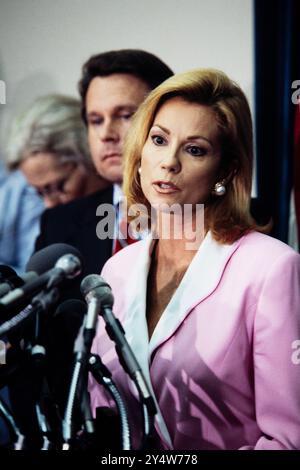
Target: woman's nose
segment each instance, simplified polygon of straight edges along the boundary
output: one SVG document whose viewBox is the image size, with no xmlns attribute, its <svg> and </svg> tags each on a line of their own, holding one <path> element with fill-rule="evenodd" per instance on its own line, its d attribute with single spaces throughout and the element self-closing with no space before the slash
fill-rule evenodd
<svg viewBox="0 0 300 470">
<path fill-rule="evenodd" d="M 177 150 L 175 149 L 168 148 L 165 153 L 162 159 L 161 163 L 161 167 L 162 169 L 176 173 L 181 170 L 181 164 L 179 159 Z"/>
</svg>

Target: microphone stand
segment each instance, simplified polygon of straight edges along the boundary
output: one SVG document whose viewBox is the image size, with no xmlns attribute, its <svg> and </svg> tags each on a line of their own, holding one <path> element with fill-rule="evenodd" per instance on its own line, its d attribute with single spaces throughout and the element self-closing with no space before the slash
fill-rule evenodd
<svg viewBox="0 0 300 470">
<path fill-rule="evenodd" d="M 88 328 L 83 324 L 78 334 L 75 344 L 75 361 L 65 412 L 63 423 L 63 438 L 64 442 L 63 446 L 63 450 L 70 450 L 73 437 L 73 417 L 76 398 L 79 401 L 84 420 L 85 429 L 88 434 L 92 434 L 95 432 L 93 420 L 89 402 L 89 396 L 87 390 L 87 368 L 90 351 L 95 333 L 95 325 L 91 325 L 92 327 Z M 94 318 L 97 319 L 97 313 L 99 306 L 97 301 L 93 301 L 92 309 L 94 313 Z M 88 316 L 87 315 L 84 321 L 86 321 Z"/>
<path fill-rule="evenodd" d="M 43 391 L 46 389 L 45 368 L 45 362 L 46 350 L 42 343 L 40 327 L 41 317 L 59 298 L 59 291 L 57 287 L 50 287 L 50 289 L 46 289 L 32 299 L 32 302 L 22 311 L 14 317 L 4 323 L 0 327 L 0 336 L 2 336 L 19 326 L 19 324 L 30 317 L 35 315 L 36 317 L 34 336 L 31 346 L 31 361 L 34 368 L 36 380 L 35 389 L 36 404 L 35 404 L 38 426 L 42 435 L 43 441 L 42 450 L 48 450 L 50 446 L 50 442 L 48 438 L 50 431 L 50 427 L 47 421 L 45 410 L 44 395 Z"/>
<path fill-rule="evenodd" d="M 136 386 L 143 409 L 143 437 L 141 445 L 141 449 L 145 449 L 150 448 L 150 439 L 154 430 L 154 418 L 157 411 L 155 400 L 141 368 L 126 338 L 124 330 L 120 322 L 115 316 L 112 311 L 113 303 L 113 297 L 111 289 L 109 285 L 101 276 L 91 274 L 85 277 L 81 284 L 81 291 L 89 305 L 92 305 L 92 302 L 100 302 L 101 309 L 97 312 L 104 320 L 107 333 L 114 344 L 120 363 Z"/>
<path fill-rule="evenodd" d="M 41 450 L 49 450 L 51 447 L 51 442 L 49 439 L 51 432 L 51 430 L 49 424 L 47 420 L 46 415 L 44 408 L 44 404 L 42 398 L 42 391 L 39 399 L 37 400 L 36 405 L 36 412 L 38 424 L 39 428 L 41 432 L 43 441 L 42 445 Z"/>
<path fill-rule="evenodd" d="M 116 404 L 120 418 L 121 424 L 121 432 L 122 450 L 131 450 L 131 443 L 130 430 L 127 410 L 124 402 L 120 393 L 115 384 L 111 378 L 111 373 L 103 363 L 98 355 L 91 354 L 89 360 L 89 370 L 92 374 L 94 378 L 99 384 L 104 386 L 108 391 L 114 400 Z"/>
<path fill-rule="evenodd" d="M 94 420 L 92 415 L 90 403 L 90 396 L 86 385 L 82 391 L 81 396 L 81 411 L 83 415 L 84 419 L 84 424 L 86 433 L 89 435 L 93 435 L 95 432 Z M 80 399 L 80 397 L 77 398 Z"/>
<path fill-rule="evenodd" d="M 115 344 L 115 348 L 120 361 L 124 369 L 133 381 L 137 389 L 142 406 L 143 412 L 143 427 L 144 431 L 141 446 L 139 450 L 145 450 L 151 447 L 150 441 L 152 437 L 152 433 L 154 429 L 154 419 L 156 412 L 156 406 L 153 398 L 140 366 L 125 336 L 125 333 L 119 320 L 114 315 L 111 309 L 105 305 L 102 306 L 101 313 L 106 325 L 106 330 L 109 336 Z"/>
<path fill-rule="evenodd" d="M 22 450 L 23 448 L 24 441 L 25 437 L 21 432 L 18 427 L 7 405 L 3 402 L 1 398 L 0 399 L 0 412 L 2 415 L 6 423 L 8 424 L 10 432 L 13 437 L 16 441 L 15 443 L 14 441 L 14 450 Z"/>
<path fill-rule="evenodd" d="M 48 384 L 46 378 L 45 362 L 46 358 L 46 352 L 42 335 L 43 328 L 41 326 L 42 321 L 45 314 L 49 309 L 59 298 L 59 291 L 57 287 L 53 287 L 48 290 L 45 290 L 33 298 L 32 305 L 37 308 L 35 319 L 35 327 L 30 356 L 31 362 L 34 370 L 35 384 L 35 407 L 38 426 L 43 439 L 41 450 L 49 450 L 52 445 L 50 440 L 51 428 L 48 422 L 46 412 L 46 402 L 45 397 L 50 395 Z"/>
<path fill-rule="evenodd" d="M 31 316 L 32 316 L 40 311 L 40 307 L 36 305 L 36 307 L 29 303 L 29 305 L 16 315 L 12 318 L 3 323 L 0 327 L 0 337 L 1 337 L 12 331 L 14 329 L 22 322 Z"/>
</svg>

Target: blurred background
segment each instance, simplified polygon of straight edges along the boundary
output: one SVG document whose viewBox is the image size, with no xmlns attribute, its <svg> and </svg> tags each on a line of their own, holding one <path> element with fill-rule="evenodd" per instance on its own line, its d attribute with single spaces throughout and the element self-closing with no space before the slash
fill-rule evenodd
<svg viewBox="0 0 300 470">
<path fill-rule="evenodd" d="M 296 0 L 79 0 L 0 0 L 0 78 L 5 84 L 5 104 L 0 100 L 0 156 L 5 161 L 5 146 L 11 120 L 38 96 L 50 93 L 61 93 L 77 96 L 77 83 L 80 76 L 82 64 L 93 54 L 112 49 L 129 48 L 141 48 L 158 55 L 177 72 L 199 67 L 213 67 L 221 69 L 240 84 L 248 97 L 255 122 L 256 152 L 256 170 L 253 187 L 253 194 L 258 196 L 264 211 L 272 216 L 274 221 L 273 235 L 297 247 L 298 229 L 296 214 L 299 210 L 299 132 L 296 122 L 298 105 L 292 102 L 293 84 L 300 76 L 299 56 L 300 30 L 296 24 L 300 2 Z"/>
</svg>

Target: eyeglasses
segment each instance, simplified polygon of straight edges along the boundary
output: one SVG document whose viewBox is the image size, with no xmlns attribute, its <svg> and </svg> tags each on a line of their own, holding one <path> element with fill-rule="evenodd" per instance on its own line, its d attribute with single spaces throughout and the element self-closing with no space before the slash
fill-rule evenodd
<svg viewBox="0 0 300 470">
<path fill-rule="evenodd" d="M 71 177 L 73 173 L 77 166 L 76 162 L 68 164 L 73 166 L 72 167 L 71 171 L 69 171 L 67 175 L 63 177 L 52 183 L 47 184 L 42 187 L 36 187 L 34 188 L 36 192 L 39 196 L 43 198 L 44 197 L 50 198 L 54 197 L 58 194 L 64 194 L 65 192 L 65 186 L 67 182 Z"/>
</svg>

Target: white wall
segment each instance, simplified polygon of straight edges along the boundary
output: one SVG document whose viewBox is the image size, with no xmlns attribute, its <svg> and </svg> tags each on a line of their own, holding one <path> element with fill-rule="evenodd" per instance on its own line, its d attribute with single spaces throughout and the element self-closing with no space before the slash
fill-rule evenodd
<svg viewBox="0 0 300 470">
<path fill-rule="evenodd" d="M 141 48 L 157 54 L 176 71 L 180 71 L 203 66 L 210 66 L 222 69 L 238 82 L 246 92 L 252 107 L 253 77 L 253 63 L 252 0 L 39 0 L 0 0 L 0 79 L 6 82 L 6 104 L 0 104 L 0 150 L 4 148 L 5 136 L 9 127 L 9 123 L 14 113 L 19 112 L 37 96 L 52 92 L 58 92 L 77 95 L 76 87 L 80 74 L 81 65 L 93 54 L 112 49 L 127 48 Z"/>
</svg>

